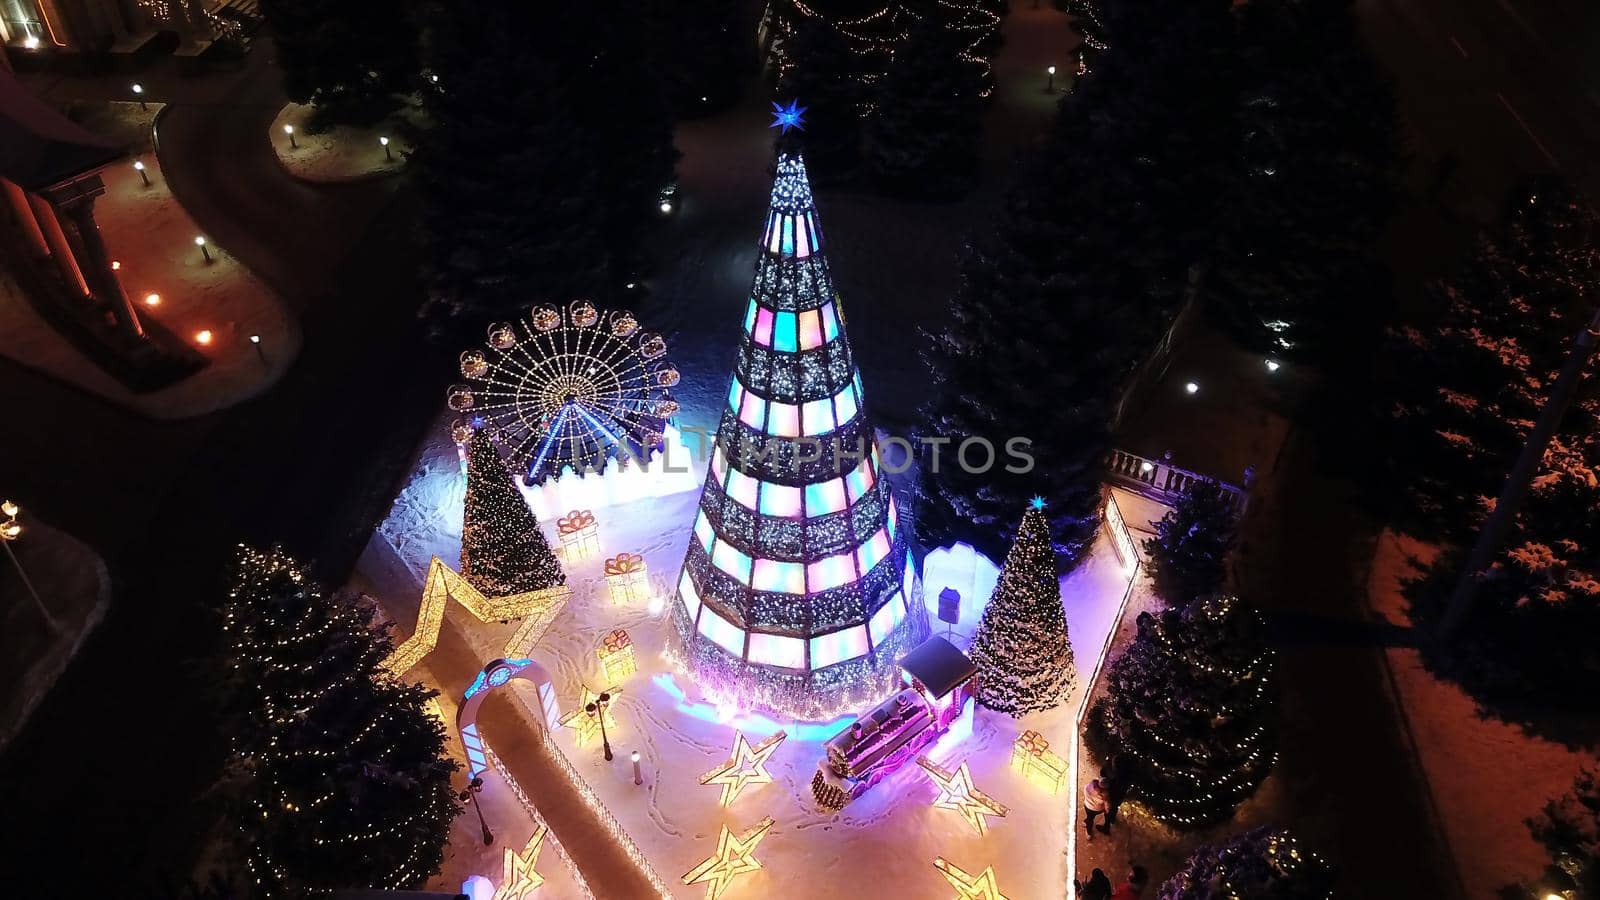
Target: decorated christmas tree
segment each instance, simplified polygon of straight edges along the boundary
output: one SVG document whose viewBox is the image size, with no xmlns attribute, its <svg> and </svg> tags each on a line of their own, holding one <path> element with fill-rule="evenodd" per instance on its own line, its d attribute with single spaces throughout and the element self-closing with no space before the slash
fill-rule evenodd
<svg viewBox="0 0 1600 900">
<path fill-rule="evenodd" d="M 1259 616 L 1233 596 L 1203 598 L 1183 609 L 1139 615 L 1137 636 L 1109 669 L 1107 694 L 1093 708 L 1086 741 L 1101 760 L 1115 758 L 1128 776 L 1130 798 L 1139 801 L 1156 819 L 1180 828 L 1202 827 L 1228 818 L 1237 804 L 1253 793 L 1275 763 L 1273 710 L 1276 703 L 1268 684 L 1272 655 L 1261 638 Z"/>
<path fill-rule="evenodd" d="M 1143 543 L 1149 557 L 1148 568 L 1158 595 L 1169 604 L 1182 605 L 1220 590 L 1226 577 L 1226 562 L 1237 537 L 1238 515 L 1233 496 L 1213 481 L 1193 481 L 1186 487 L 1163 518 L 1155 524 L 1156 535 Z"/>
<path fill-rule="evenodd" d="M 978 701 L 986 707 L 1017 716 L 1054 707 L 1065 700 L 1075 677 L 1075 667 L 1059 588 L 1057 566 L 1042 498 L 1034 498 L 1026 511 L 975 636 L 970 655 L 978 671 Z"/>
<path fill-rule="evenodd" d="M 280 550 L 239 549 L 224 613 L 226 652 L 222 690 L 232 748 L 230 787 L 239 849 L 255 893 L 263 897 L 303 897 L 341 888 L 409 889 L 417 887 L 439 868 L 452 819 L 459 811 L 450 781 L 457 764 L 448 757 L 444 727 L 426 708 L 435 691 L 394 679 L 380 664 L 393 647 L 370 599 L 323 595 L 297 564 Z"/>
<path fill-rule="evenodd" d="M 862 385 L 845 330 L 845 316 L 823 253 L 825 241 L 801 155 L 780 152 L 735 367 L 671 614 L 681 661 L 706 693 L 726 702 L 746 702 L 802 719 L 828 718 L 875 701 L 899 683 L 896 662 L 929 631 L 909 555 L 909 523 L 885 479 L 874 430 L 864 411 Z M 777 124 L 794 128 L 799 109 L 792 105 L 779 111 Z"/>
<path fill-rule="evenodd" d="M 475 429 L 467 443 L 467 483 L 460 564 L 462 576 L 487 596 L 496 597 L 553 587 L 565 583 L 565 576 L 540 527 L 485 429 Z"/>
<path fill-rule="evenodd" d="M 1197 849 L 1181 870 L 1163 884 L 1157 896 L 1161 900 L 1327 900 L 1333 896 L 1334 872 L 1318 855 L 1303 847 L 1292 833 L 1285 829 L 1266 826 L 1233 837 L 1221 843 L 1204 845 Z"/>
</svg>

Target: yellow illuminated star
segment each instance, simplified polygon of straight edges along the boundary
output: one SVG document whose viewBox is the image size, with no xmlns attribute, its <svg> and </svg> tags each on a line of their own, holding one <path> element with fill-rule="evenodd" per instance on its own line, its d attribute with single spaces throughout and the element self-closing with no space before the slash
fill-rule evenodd
<svg viewBox="0 0 1600 900">
<path fill-rule="evenodd" d="M 736 837 L 725 824 L 721 827 L 716 854 L 708 858 L 682 877 L 683 885 L 707 883 L 707 900 L 718 900 L 734 878 L 742 874 L 759 870 L 763 867 L 751 854 L 776 822 L 770 815 Z"/>
<path fill-rule="evenodd" d="M 578 746 L 585 746 L 601 734 L 599 715 L 592 716 L 587 713 L 587 706 L 591 703 L 598 703 L 598 695 L 583 684 L 581 699 L 574 709 L 563 715 L 558 721 L 561 726 L 573 728 L 576 732 L 576 742 Z M 621 687 L 612 687 L 603 692 L 611 695 L 612 701 L 606 705 L 602 714 L 605 718 L 605 725 L 608 735 L 614 733 L 617 726 L 612 709 L 616 696 L 621 693 Z"/>
<path fill-rule="evenodd" d="M 519 853 L 509 848 L 505 850 L 503 880 L 493 896 L 493 900 L 523 900 L 544 883 L 544 879 L 535 869 L 547 828 L 542 823 L 530 838 L 523 851 Z"/>
<path fill-rule="evenodd" d="M 987 867 L 979 874 L 973 875 L 941 857 L 937 857 L 933 864 L 956 891 L 957 900 L 1008 900 L 999 890 L 992 865 Z"/>
<path fill-rule="evenodd" d="M 728 806 L 746 786 L 772 782 L 772 776 L 766 768 L 766 762 L 786 737 L 786 732 L 780 730 L 752 747 L 741 732 L 736 732 L 736 742 L 730 756 L 724 764 L 700 776 L 699 783 L 703 785 L 722 784 L 721 805 Z"/>
<path fill-rule="evenodd" d="M 968 764 L 964 761 L 955 772 L 942 768 L 923 755 L 916 761 L 930 776 L 939 787 L 941 791 L 932 804 L 936 808 L 948 809 L 959 813 L 980 836 L 987 831 L 987 816 L 1006 817 L 1009 808 L 994 800 L 974 786 Z"/>
<path fill-rule="evenodd" d="M 502 654 L 506 659 L 527 657 L 574 592 L 568 587 L 560 586 L 495 598 L 486 597 L 456 572 L 438 558 L 433 557 L 427 573 L 416 626 L 411 636 L 395 648 L 381 664 L 396 675 L 403 675 L 436 646 L 447 602 L 452 598 L 481 622 L 492 623 L 520 617 L 524 620 L 508 642 Z"/>
</svg>

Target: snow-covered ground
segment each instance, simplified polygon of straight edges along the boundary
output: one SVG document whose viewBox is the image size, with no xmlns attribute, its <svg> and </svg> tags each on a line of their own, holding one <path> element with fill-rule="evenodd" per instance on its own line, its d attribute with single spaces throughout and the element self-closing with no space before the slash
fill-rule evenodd
<svg viewBox="0 0 1600 900">
<path fill-rule="evenodd" d="M 312 112 L 311 107 L 290 102 L 282 108 L 271 124 L 267 137 L 285 169 L 297 178 L 316 183 L 333 183 L 394 174 L 402 170 L 406 159 L 400 137 L 403 126 L 397 118 L 366 128 L 343 126 L 314 134 L 306 131 Z M 285 131 L 286 126 L 294 128 L 293 142 Z M 389 139 L 388 155 L 380 138 Z M 410 110 L 403 110 L 398 116 L 405 116 Z"/>
<path fill-rule="evenodd" d="M 614 762 L 605 763 L 597 746 L 578 747 L 570 728 L 557 732 L 555 742 L 679 897 L 703 897 L 705 886 L 681 887 L 678 878 L 711 853 L 723 823 L 736 832 L 770 814 L 778 823 L 754 854 L 766 868 L 735 883 L 728 896 L 834 897 L 859 891 L 868 872 L 886 897 L 933 897 L 947 889 L 932 860 L 941 855 L 971 872 L 993 865 L 1002 889 L 1015 900 L 1063 896 L 1071 798 L 1046 793 L 1009 769 L 1013 741 L 1025 728 L 1039 731 L 1057 747 L 1068 747 L 1084 686 L 1129 583 L 1108 542 L 1097 543 L 1089 559 L 1061 582 L 1081 681 L 1067 705 L 1019 721 L 981 710 L 974 715 L 969 733 L 940 742 L 931 755 L 950 768 L 967 761 L 977 786 L 1012 810 L 980 837 L 957 814 L 931 807 L 935 785 L 915 766 L 897 772 L 836 815 L 817 811 L 808 784 L 822 754 L 821 742 L 848 724 L 848 717 L 829 723 L 775 722 L 760 714 L 730 714 L 700 700 L 694 686 L 662 658 L 668 588 L 677 578 L 699 492 L 693 490 L 598 511 L 601 553 L 565 566 L 576 596 L 532 656 L 552 673 L 562 709 L 571 709 L 584 687 L 606 689 L 595 650 L 612 628 L 625 628 L 633 639 L 640 671 L 625 681 L 615 703 Z M 440 432 L 379 533 L 404 560 L 416 583 L 412 596 L 381 598 L 407 624 L 428 562 L 436 554 L 453 565 L 458 561 L 462 481 L 452 448 Z M 994 564 L 961 545 L 931 553 L 925 573 L 930 620 L 937 622 L 937 594 L 946 585 L 962 592 L 962 612 L 952 640 L 965 648 L 998 575 Z M 753 742 L 782 728 L 789 736 L 770 761 L 774 782 L 746 789 L 728 809 L 718 805 L 719 788 L 699 786 L 697 777 L 726 759 L 740 729 Z M 624 551 L 641 553 L 661 590 L 653 600 L 614 604 L 603 582 L 603 558 Z M 483 662 L 498 656 L 512 625 L 483 625 L 451 612 L 447 615 Z M 640 752 L 645 784 L 635 787 L 628 754 Z M 437 685 L 445 695 L 457 698 L 467 685 Z M 486 864 L 482 858 L 460 857 L 451 866 Z M 497 871 L 460 873 L 497 877 Z"/>
</svg>

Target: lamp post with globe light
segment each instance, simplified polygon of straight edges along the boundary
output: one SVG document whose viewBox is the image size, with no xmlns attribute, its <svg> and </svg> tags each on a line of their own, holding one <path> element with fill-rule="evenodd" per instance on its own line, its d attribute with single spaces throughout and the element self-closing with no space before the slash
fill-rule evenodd
<svg viewBox="0 0 1600 900">
<path fill-rule="evenodd" d="M 481 807 L 480 796 L 484 786 L 484 779 L 480 776 L 476 776 L 471 779 L 466 790 L 462 791 L 459 796 L 460 800 L 473 806 L 479 819 L 483 842 L 485 846 L 493 845 L 494 836 L 487 825 Z"/>
<path fill-rule="evenodd" d="M 56 619 L 50 614 L 26 573 L 11 547 L 11 543 L 18 539 L 23 531 L 18 519 L 21 509 L 19 505 L 9 500 L 0 501 L 0 515 L 6 517 L 0 523 L 0 540 L 41 616 L 52 631 L 57 631 L 60 627 Z"/>
<path fill-rule="evenodd" d="M 601 692 L 594 702 L 588 703 L 585 707 L 585 712 L 589 715 L 598 718 L 602 739 L 604 760 L 610 761 L 614 759 L 605 726 L 605 712 L 611 702 L 611 695 L 607 692 Z"/>
</svg>

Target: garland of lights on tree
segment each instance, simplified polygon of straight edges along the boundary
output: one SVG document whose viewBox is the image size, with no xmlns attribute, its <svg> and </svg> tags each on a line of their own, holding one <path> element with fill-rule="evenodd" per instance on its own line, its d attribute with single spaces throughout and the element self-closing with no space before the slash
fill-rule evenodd
<svg viewBox="0 0 1600 900">
<path fill-rule="evenodd" d="M 1025 513 L 974 638 L 970 655 L 979 672 L 977 700 L 986 707 L 1015 716 L 1051 708 L 1066 700 L 1076 673 L 1059 586 L 1056 559 L 1042 498 L 1035 498 Z"/>
<path fill-rule="evenodd" d="M 487 429 L 475 429 L 467 438 L 467 483 L 465 496 L 460 573 L 476 588 L 488 596 L 504 596 L 554 587 L 566 583 L 564 574 L 528 504 L 514 482 Z"/>
<path fill-rule="evenodd" d="M 1202 827 L 1225 819 L 1258 787 L 1276 761 L 1273 728 L 1274 695 L 1268 686 L 1273 654 L 1260 638 L 1260 617 L 1236 598 L 1225 596 L 1202 599 L 1181 610 L 1139 615 L 1137 636 L 1109 669 L 1107 694 L 1094 707 L 1086 740 L 1100 760 L 1114 759 L 1129 779 L 1129 794 L 1159 820 L 1179 828 Z"/>
<path fill-rule="evenodd" d="M 587 301 L 575 301 L 564 309 L 546 305 L 534 307 L 526 318 L 515 323 L 496 323 L 488 329 L 487 348 L 467 350 L 460 355 L 460 373 L 474 383 L 453 386 L 448 393 L 448 406 L 465 416 L 454 425 L 459 441 L 468 428 L 489 426 L 507 451 L 508 461 L 532 485 L 566 470 L 598 470 L 615 458 L 644 461 L 651 452 L 661 449 L 667 421 L 680 409 L 669 390 L 681 380 L 678 370 L 666 359 L 667 345 L 660 335 L 642 330 L 639 321 L 628 311 L 603 312 Z"/>
<path fill-rule="evenodd" d="M 1264 826 L 1217 843 L 1199 847 L 1181 869 L 1163 884 L 1157 896 L 1158 900 L 1327 900 L 1333 896 L 1334 872 L 1317 854 L 1303 847 L 1290 831 L 1272 826 Z"/>
<path fill-rule="evenodd" d="M 413 889 L 439 869 L 452 818 L 460 811 L 449 779 L 459 766 L 448 757 L 443 725 L 424 708 L 435 692 L 393 679 L 380 665 L 393 648 L 369 601 L 340 597 L 324 598 L 299 565 L 279 550 L 238 549 L 234 579 L 222 614 L 227 650 L 224 696 L 229 711 L 238 840 L 255 894 L 265 897 L 299 897 L 341 888 Z"/>
<path fill-rule="evenodd" d="M 1142 544 L 1149 560 L 1147 568 L 1157 594 L 1169 604 L 1180 605 L 1221 590 L 1226 578 L 1226 563 L 1237 536 L 1238 515 L 1234 496 L 1212 480 L 1196 480 L 1188 484 L 1160 521 L 1155 524 L 1155 534 Z"/>
<path fill-rule="evenodd" d="M 752 704 L 802 719 L 828 718 L 880 699 L 897 681 L 896 661 L 928 634 L 909 553 L 909 529 L 885 478 L 874 431 L 863 411 L 862 385 L 844 329 L 844 315 L 822 251 L 824 240 L 801 155 L 783 151 L 779 158 L 735 368 L 672 611 L 682 662 L 705 691 L 723 701 Z M 793 104 L 778 113 L 775 126 L 797 127 L 800 110 Z"/>
</svg>

